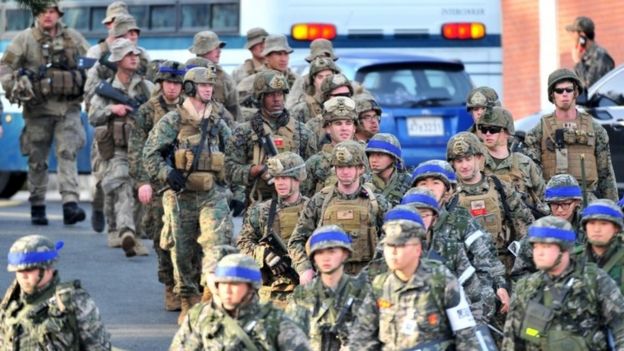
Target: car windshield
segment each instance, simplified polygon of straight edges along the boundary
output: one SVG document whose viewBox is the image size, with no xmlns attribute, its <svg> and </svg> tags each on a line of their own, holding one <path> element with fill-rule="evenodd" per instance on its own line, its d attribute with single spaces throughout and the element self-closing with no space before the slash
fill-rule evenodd
<svg viewBox="0 0 624 351">
<path fill-rule="evenodd" d="M 381 105 L 385 106 L 410 108 L 460 105 L 465 103 L 465 99 L 471 88 L 469 77 L 459 65 L 437 65 L 414 63 L 401 63 L 388 65 L 372 66 L 361 69 L 356 80 L 361 81 L 364 87 L 373 93 Z"/>
</svg>

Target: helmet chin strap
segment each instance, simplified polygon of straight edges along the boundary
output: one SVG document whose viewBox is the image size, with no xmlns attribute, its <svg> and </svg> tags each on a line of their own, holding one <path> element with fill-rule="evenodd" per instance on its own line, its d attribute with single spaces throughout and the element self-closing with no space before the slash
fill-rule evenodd
<svg viewBox="0 0 624 351">
<path fill-rule="evenodd" d="M 553 270 L 561 263 L 563 251 L 560 249 L 558 255 L 556 259 L 552 265 L 544 270 L 547 272 L 551 272 Z"/>
<path fill-rule="evenodd" d="M 289 178 L 289 191 L 286 195 L 282 196 L 279 197 L 283 199 L 289 198 L 289 197 L 295 194 L 295 191 L 293 185 L 293 179 L 291 178 Z"/>
</svg>

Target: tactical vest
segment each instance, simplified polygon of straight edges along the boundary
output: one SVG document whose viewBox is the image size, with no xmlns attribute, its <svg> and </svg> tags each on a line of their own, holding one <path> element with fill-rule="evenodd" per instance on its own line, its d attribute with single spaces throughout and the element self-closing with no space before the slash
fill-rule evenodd
<svg viewBox="0 0 624 351">
<path fill-rule="evenodd" d="M 165 99 L 161 96 L 150 99 L 146 102 L 151 108 L 151 109 L 153 111 L 151 123 L 154 127 L 160 119 L 166 114 L 170 111 L 163 99 Z"/>
<path fill-rule="evenodd" d="M 199 155 L 195 154 L 201 140 L 201 132 L 199 124 L 188 112 L 184 107 L 180 106 L 176 109 L 180 117 L 180 128 L 177 136 L 178 144 L 178 148 L 174 154 L 175 168 L 185 173 L 191 171 L 196 156 L 200 158 L 196 162 L 196 167 L 188 177 L 186 185 L 186 190 L 197 191 L 206 191 L 211 190 L 214 186 L 215 181 L 222 182 L 224 179 L 224 168 L 225 155 L 219 148 L 219 141 L 218 128 L 211 110 L 208 117 L 210 120 L 207 131 L 206 144 Z M 211 109 L 213 105 L 206 107 Z"/>
<path fill-rule="evenodd" d="M 557 120 L 553 114 L 543 117 L 541 122 L 543 129 L 541 145 L 541 158 L 544 175 L 544 179 L 548 180 L 553 176 L 557 174 L 569 173 L 581 182 L 582 178 L 581 167 L 581 155 L 584 155 L 585 161 L 585 172 L 588 188 L 592 189 L 595 185 L 598 179 L 597 163 L 595 154 L 596 144 L 596 133 L 593 127 L 592 121 L 592 117 L 584 113 L 579 113 L 578 117 L 575 121 L 576 126 L 565 125 L 568 124 Z M 563 130 L 563 138 L 564 146 L 561 150 L 556 147 L 556 132 L 559 128 Z"/>
<path fill-rule="evenodd" d="M 324 177 L 324 179 L 320 179 L 316 184 L 315 193 L 321 191 L 324 187 L 335 186 L 338 180 L 335 172 L 335 168 L 331 164 L 331 159 L 334 146 L 330 143 L 328 144 L 324 144 L 321 149 L 321 152 L 325 154 L 320 156 L 325 158 L 325 155 L 329 155 L 329 164 L 323 163 L 318 166 L 321 167 L 328 167 L 327 171 Z"/>
<path fill-rule="evenodd" d="M 518 191 L 524 193 L 527 191 L 525 182 L 527 179 L 528 175 L 524 175 L 521 170 L 519 162 L 519 157 L 515 153 L 511 153 L 510 157 L 512 158 L 511 163 L 511 169 L 498 169 L 494 170 L 490 169 L 486 169 L 487 172 L 496 176 L 501 180 L 511 185 Z"/>
<path fill-rule="evenodd" d="M 458 197 L 458 204 L 467 209 L 470 213 L 488 232 L 494 236 L 497 249 L 504 250 L 509 240 L 509 236 L 503 228 L 503 222 L 504 216 L 500 204 L 501 199 L 493 183 L 494 182 L 488 181 L 489 188 L 486 193 L 477 195 L 468 195 L 461 191 L 457 193 Z"/>
<path fill-rule="evenodd" d="M 366 197 L 360 196 L 353 200 L 339 199 L 333 195 L 336 190 L 335 186 L 330 186 L 322 189 L 321 192 L 324 196 L 321 212 L 321 217 L 317 227 L 325 225 L 338 225 L 349 234 L 352 240 L 352 244 L 353 252 L 347 263 L 361 263 L 371 261 L 375 254 L 375 250 L 378 242 L 378 237 L 376 221 L 379 210 L 377 199 L 372 188 L 367 183 L 361 186 L 366 193 Z"/>
<path fill-rule="evenodd" d="M 290 151 L 299 154 L 299 148 L 294 138 L 297 132 L 296 120 L 290 117 L 288 122 L 285 126 L 278 128 L 275 132 L 271 129 L 267 122 L 263 120 L 263 126 L 265 135 L 270 135 L 279 154 L 281 152 Z M 252 164 L 263 164 L 266 155 L 260 144 L 259 138 L 256 133 L 252 133 L 253 149 L 253 153 Z"/>
<path fill-rule="evenodd" d="M 277 214 L 274 221 L 273 226 L 275 233 L 278 233 L 284 242 L 287 243 L 294 230 L 295 227 L 298 221 L 299 216 L 303 209 L 305 202 L 306 201 L 302 201 L 299 205 L 281 208 L 276 214 Z"/>
<path fill-rule="evenodd" d="M 319 116 L 322 118 L 322 107 L 320 103 L 312 96 L 307 94 L 304 94 L 304 100 L 306 104 L 307 108 L 309 112 L 308 118 L 313 118 Z M 307 122 L 307 120 L 305 121 L 301 121 L 303 122 Z"/>
</svg>

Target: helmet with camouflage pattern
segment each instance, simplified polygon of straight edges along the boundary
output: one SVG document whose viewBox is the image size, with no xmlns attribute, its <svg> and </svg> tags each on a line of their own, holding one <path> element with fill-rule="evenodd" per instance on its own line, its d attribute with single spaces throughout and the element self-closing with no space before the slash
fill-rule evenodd
<svg viewBox="0 0 624 351">
<path fill-rule="evenodd" d="M 368 153 L 383 153 L 393 157 L 396 161 L 401 162 L 402 160 L 402 155 L 401 146 L 399 141 L 397 137 L 392 134 L 386 133 L 377 133 L 367 143 L 365 151 L 368 156 Z"/>
<path fill-rule="evenodd" d="M 431 160 L 420 163 L 412 172 L 411 185 L 414 186 L 421 180 L 431 177 L 438 179 L 444 182 L 448 190 L 457 183 L 455 172 L 450 164 L 443 160 Z"/>
<path fill-rule="evenodd" d="M 206 286 L 207 280 L 205 275 L 214 273 L 216 268 L 217 263 L 224 257 L 228 255 L 237 253 L 239 252 L 237 248 L 230 245 L 217 245 L 210 248 L 211 255 L 204 255 L 202 262 L 202 277 L 201 282 L 203 286 Z"/>
<path fill-rule="evenodd" d="M 183 79 L 186 73 L 186 69 L 181 63 L 174 61 L 166 61 L 158 65 L 158 72 L 156 73 L 154 81 L 158 83 L 159 82 L 166 81 L 178 83 L 183 83 Z"/>
<path fill-rule="evenodd" d="M 417 210 L 410 206 L 406 205 L 398 205 L 386 213 L 384 217 L 384 222 L 382 229 L 385 234 L 384 238 L 381 242 L 382 244 L 401 245 L 405 244 L 409 240 L 415 238 L 424 239 L 426 235 L 425 227 L 424 223 Z"/>
<path fill-rule="evenodd" d="M 338 57 L 335 56 L 332 43 L 331 41 L 323 38 L 319 38 L 314 40 L 310 44 L 310 54 L 304 59 L 308 62 L 312 62 L 315 59 L 319 57 L 325 57 L 329 58 L 334 61 L 338 60 Z"/>
<path fill-rule="evenodd" d="M 323 107 L 323 112 L 324 126 L 331 124 L 331 122 L 339 120 L 351 120 L 355 122 L 357 120 L 357 116 L 355 110 L 355 102 L 351 98 L 345 97 L 334 97 L 324 102 Z"/>
<path fill-rule="evenodd" d="M 236 283 L 240 282 L 245 283 L 249 283 L 254 289 L 259 289 L 262 283 L 262 278 L 260 270 L 254 259 L 246 255 L 236 253 L 238 254 L 230 254 L 222 258 L 216 265 L 214 283 Z"/>
<path fill-rule="evenodd" d="M 364 93 L 362 94 L 358 94 L 353 98 L 356 104 L 356 112 L 358 117 L 364 112 L 372 110 L 379 116 L 383 113 L 381 108 L 372 95 Z"/>
<path fill-rule="evenodd" d="M 311 62 L 308 74 L 308 87 L 314 87 L 314 82 L 316 74 L 326 70 L 331 70 L 332 74 L 336 74 L 340 72 L 340 70 L 330 58 L 322 57 L 318 57 Z M 315 92 L 312 91 L 306 91 L 311 95 Z"/>
<path fill-rule="evenodd" d="M 474 155 L 484 155 L 483 145 L 475 134 L 468 132 L 460 132 L 452 137 L 448 142 L 447 147 L 447 160 L 450 162 L 457 158 Z"/>
<path fill-rule="evenodd" d="M 576 179 L 569 174 L 558 174 L 551 178 L 546 185 L 544 193 L 544 202 L 556 202 L 570 200 L 582 200 L 582 191 Z"/>
<path fill-rule="evenodd" d="M 347 77 L 343 73 L 339 73 L 326 77 L 321 84 L 321 99 L 326 102 L 331 96 L 331 92 L 336 89 L 343 86 L 348 88 L 351 96 L 353 95 L 354 91 L 353 87 L 351 83 Z"/>
<path fill-rule="evenodd" d="M 515 132 L 513 117 L 510 111 L 502 107 L 494 106 L 494 107 L 487 109 L 482 117 L 479 119 L 478 124 L 481 125 L 494 126 L 498 126 L 506 129 L 509 134 L 513 135 Z"/>
<path fill-rule="evenodd" d="M 332 154 L 332 166 L 344 167 L 353 166 L 363 166 L 367 163 L 367 159 L 365 153 L 363 145 L 356 141 L 351 140 L 347 140 L 339 143 L 334 147 Z"/>
<path fill-rule="evenodd" d="M 301 156 L 292 152 L 282 152 L 273 157 L 269 158 L 267 162 L 267 165 L 269 173 L 272 177 L 291 177 L 301 182 L 305 180 L 307 176 L 305 162 Z"/>
<path fill-rule="evenodd" d="M 576 237 L 576 234 L 571 224 L 565 220 L 555 216 L 546 216 L 535 221 L 528 229 L 528 241 L 531 243 L 554 243 L 559 245 L 562 251 L 570 250 L 574 245 Z"/>
<path fill-rule="evenodd" d="M 116 38 L 122 37 L 131 31 L 136 31 L 140 34 L 141 30 L 138 26 L 136 20 L 132 15 L 128 14 L 120 14 L 116 16 L 112 26 L 109 31 L 109 35 Z"/>
<path fill-rule="evenodd" d="M 624 229 L 624 216 L 622 211 L 614 201 L 607 199 L 598 199 L 591 202 L 582 212 L 582 218 L 581 223 L 584 227 L 588 221 L 594 219 L 599 219 L 609 221 L 620 227 L 620 230 Z"/>
<path fill-rule="evenodd" d="M 272 70 L 264 70 L 257 73 L 255 76 L 253 84 L 253 96 L 256 101 L 261 101 L 262 95 L 271 93 L 276 92 L 282 92 L 286 95 L 289 91 L 289 87 L 288 82 L 285 76 L 280 72 Z"/>
<path fill-rule="evenodd" d="M 418 209 L 423 208 L 432 210 L 434 214 L 439 215 L 440 207 L 438 202 L 435 196 L 432 191 L 425 187 L 416 187 L 408 190 L 403 197 L 401 201 L 401 205 L 409 205 L 413 207 Z"/>
<path fill-rule="evenodd" d="M 316 251 L 329 248 L 334 248 L 338 247 L 343 248 L 351 253 L 353 252 L 351 237 L 337 225 L 327 225 L 316 228 L 306 243 L 306 251 L 309 258 L 313 261 L 313 256 Z"/>
<path fill-rule="evenodd" d="M 215 84 L 217 79 L 216 71 L 213 69 L 202 67 L 194 67 L 185 72 L 183 81 L 185 85 L 189 82 L 196 84 Z"/>
<path fill-rule="evenodd" d="M 49 8 L 55 8 L 61 18 L 64 14 L 58 0 L 48 0 L 46 1 L 28 1 L 28 6 L 30 6 L 33 16 L 36 17 L 40 14 L 44 12 Z M 22 3 L 27 3 L 24 1 L 19 1 Z"/>
<path fill-rule="evenodd" d="M 495 90 L 489 87 L 485 86 L 481 86 L 471 90 L 468 95 L 466 101 L 467 110 L 469 111 L 473 108 L 479 107 L 490 108 L 488 107 L 500 106 L 500 103 L 498 95 Z"/>
<path fill-rule="evenodd" d="M 572 70 L 565 68 L 561 68 L 552 72 L 548 77 L 548 98 L 551 103 L 554 101 L 552 97 L 556 84 L 562 81 L 571 81 L 575 86 L 578 91 L 582 90 L 583 86 L 582 83 L 576 74 Z"/>
<path fill-rule="evenodd" d="M 59 251 L 64 245 L 63 241 L 59 241 L 54 244 L 51 240 L 44 236 L 40 235 L 27 235 L 15 241 L 9 250 L 7 270 L 13 272 L 37 268 L 46 268 L 51 267 L 58 257 Z"/>
</svg>

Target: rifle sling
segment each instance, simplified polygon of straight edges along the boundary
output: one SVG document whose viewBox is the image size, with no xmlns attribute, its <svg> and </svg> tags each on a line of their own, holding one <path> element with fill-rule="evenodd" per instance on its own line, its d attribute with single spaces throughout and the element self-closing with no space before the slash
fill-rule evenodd
<svg viewBox="0 0 624 351">
<path fill-rule="evenodd" d="M 226 328 L 232 331 L 235 335 L 239 337 L 241 341 L 245 346 L 245 350 L 256 351 L 260 351 L 255 345 L 247 333 L 243 329 L 237 321 L 232 318 L 226 313 L 224 313 L 223 323 Z"/>
</svg>

